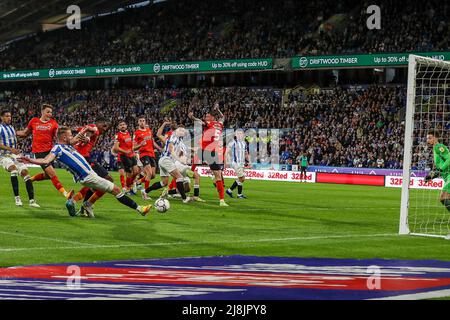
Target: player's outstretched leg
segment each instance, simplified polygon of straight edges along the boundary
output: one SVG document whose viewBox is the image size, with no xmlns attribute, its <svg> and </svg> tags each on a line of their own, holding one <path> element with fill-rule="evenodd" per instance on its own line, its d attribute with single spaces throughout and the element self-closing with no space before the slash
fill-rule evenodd
<svg viewBox="0 0 450 320">
<path fill-rule="evenodd" d="M 167 185 L 165 184 L 161 181 L 160 182 L 156 182 L 150 186 L 150 187 L 145 190 L 145 191 L 147 194 L 151 192 L 152 191 L 160 189 L 165 187 Z"/>
<path fill-rule="evenodd" d="M 138 211 L 142 216 L 146 216 L 150 211 L 152 205 L 142 206 L 138 205 L 135 201 L 130 198 L 115 185 L 113 189 L 110 193 L 115 196 L 118 201 L 123 204 L 134 210 Z M 93 210 L 93 203 L 89 200 L 84 202 L 83 205 L 84 210 L 85 210 L 90 218 L 94 218 L 95 216 Z M 92 200 L 95 202 L 94 200 L 100 198 L 105 192 L 98 189 L 94 194 Z"/>
<path fill-rule="evenodd" d="M 122 192 L 121 192 L 119 187 L 115 186 L 112 192 L 111 192 L 116 198 L 119 202 L 139 212 L 142 216 L 147 216 L 150 211 L 152 207 L 152 205 L 143 206 L 137 205 L 137 203 L 130 198 Z"/>
</svg>

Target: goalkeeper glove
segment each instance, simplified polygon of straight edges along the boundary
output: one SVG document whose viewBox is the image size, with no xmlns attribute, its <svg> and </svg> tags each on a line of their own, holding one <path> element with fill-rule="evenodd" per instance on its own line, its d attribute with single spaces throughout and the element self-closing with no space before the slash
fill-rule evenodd
<svg viewBox="0 0 450 320">
<path fill-rule="evenodd" d="M 432 171 L 430 171 L 427 176 L 426 176 L 424 181 L 427 182 L 428 182 L 434 179 L 435 178 L 436 178 L 440 175 L 436 172 Z"/>
</svg>

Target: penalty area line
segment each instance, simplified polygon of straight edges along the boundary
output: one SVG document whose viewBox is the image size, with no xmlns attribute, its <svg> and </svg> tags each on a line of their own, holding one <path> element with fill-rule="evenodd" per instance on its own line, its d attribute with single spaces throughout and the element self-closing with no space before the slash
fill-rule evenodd
<svg viewBox="0 0 450 320">
<path fill-rule="evenodd" d="M 113 248 L 143 247 L 162 246 L 171 246 L 194 245 L 227 244 L 251 243 L 274 242 L 290 241 L 303 240 L 301 241 L 314 240 L 341 239 L 380 237 L 387 237 L 400 236 L 395 233 L 387 233 L 389 234 L 351 235 L 319 236 L 300 237 L 278 238 L 256 239 L 252 239 L 221 241 L 213 241 L 191 242 L 187 241 L 173 242 L 130 244 L 102 245 L 86 244 L 78 243 L 82 245 L 80 246 L 46 247 L 24 248 L 0 248 L 0 252 L 32 251 L 47 250 L 56 250 L 79 249 L 90 249 Z"/>
<path fill-rule="evenodd" d="M 45 237 L 30 235 L 14 232 L 10 232 L 0 231 L 0 234 L 13 236 L 27 238 L 31 239 L 44 240 L 64 243 L 76 245 L 91 246 L 95 246 L 94 244 L 84 243 L 76 241 L 64 240 L 62 239 Z"/>
</svg>

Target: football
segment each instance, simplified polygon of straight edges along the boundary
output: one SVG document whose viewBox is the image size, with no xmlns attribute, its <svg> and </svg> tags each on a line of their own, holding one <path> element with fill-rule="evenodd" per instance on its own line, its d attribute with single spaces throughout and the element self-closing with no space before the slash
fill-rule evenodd
<svg viewBox="0 0 450 320">
<path fill-rule="evenodd" d="M 163 213 L 167 212 L 170 208 L 170 204 L 168 200 L 166 199 L 158 198 L 155 203 L 155 207 L 158 212 Z"/>
</svg>

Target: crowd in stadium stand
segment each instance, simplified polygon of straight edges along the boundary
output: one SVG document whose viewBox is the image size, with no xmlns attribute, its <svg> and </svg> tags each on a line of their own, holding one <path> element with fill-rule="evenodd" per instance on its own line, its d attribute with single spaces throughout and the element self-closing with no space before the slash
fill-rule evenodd
<svg viewBox="0 0 450 320">
<path fill-rule="evenodd" d="M 158 61 L 180 61 L 214 59 L 267 57 L 288 58 L 298 55 L 386 52 L 427 51 L 448 50 L 450 38 L 449 5 L 448 1 L 409 1 L 381 0 L 377 2 L 381 9 L 381 30 L 369 30 L 365 24 L 369 16 L 366 11 L 371 2 L 360 3 L 356 7 L 353 0 L 338 1 L 330 0 L 302 1 L 286 0 L 282 1 L 264 0 L 257 1 L 245 0 L 224 1 L 214 0 L 199 1 L 191 0 L 165 2 L 104 17 L 98 17 L 82 23 L 81 30 L 69 31 L 65 29 L 40 34 L 11 44 L 9 48 L 0 53 L 0 70 L 52 67 L 146 63 Z M 20 59 L 16 58 L 20 51 Z"/>
<path fill-rule="evenodd" d="M 366 88 L 336 88 L 314 93 L 303 91 L 284 92 L 277 89 L 225 88 L 191 89 L 125 89 L 93 91 L 43 92 L 37 91 L 15 92 L 6 92 L 0 99 L 0 105 L 12 108 L 14 115 L 14 124 L 17 129 L 24 128 L 31 117 L 40 113 L 40 106 L 43 102 L 54 104 L 54 115 L 59 124 L 74 128 L 84 124 L 93 123 L 97 117 L 102 116 L 113 120 L 113 127 L 103 138 L 97 148 L 96 156 L 108 167 L 114 168 L 114 161 L 110 155 L 114 135 L 118 121 L 123 119 L 128 123 L 130 132 L 134 132 L 138 115 L 146 115 L 150 126 L 155 133 L 165 118 L 170 118 L 175 122 L 192 128 L 193 124 L 187 117 L 189 110 L 202 117 L 216 101 L 220 101 L 222 110 L 225 116 L 225 128 L 275 128 L 282 129 L 280 144 L 280 163 L 288 165 L 298 164 L 301 153 L 306 152 L 312 165 L 359 167 L 401 168 L 403 132 L 401 121 L 401 110 L 405 107 L 406 91 L 404 87 L 371 86 Z M 29 139 L 23 143 L 22 150 L 29 151 L 30 143 Z"/>
<path fill-rule="evenodd" d="M 298 164 L 298 150 L 306 150 L 311 157 L 310 162 L 317 165 L 330 166 L 361 167 L 394 168 L 402 168 L 403 145 L 403 129 L 399 112 L 405 105 L 406 101 L 405 90 L 401 87 L 384 88 L 375 86 L 362 91 L 358 91 L 338 89 L 315 95 L 308 95 L 290 96 L 289 103 L 291 110 L 296 110 L 300 101 L 302 111 L 294 120 L 296 128 L 285 137 L 286 149 L 293 155 L 285 161 Z"/>
</svg>

